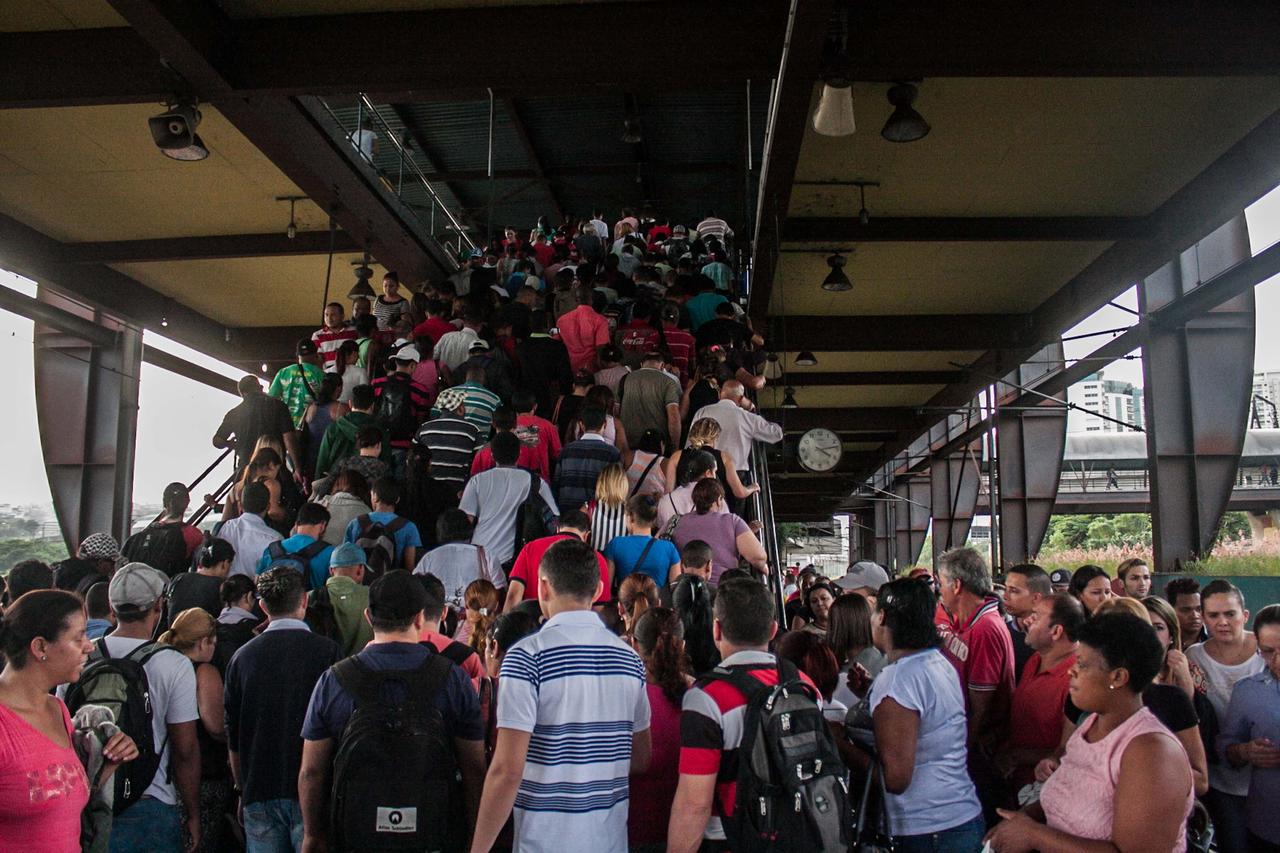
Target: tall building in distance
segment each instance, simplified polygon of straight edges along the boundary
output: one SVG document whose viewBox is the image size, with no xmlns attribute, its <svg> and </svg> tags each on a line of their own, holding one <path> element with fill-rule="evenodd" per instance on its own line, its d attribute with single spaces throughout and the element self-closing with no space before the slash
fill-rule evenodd
<svg viewBox="0 0 1280 853">
<path fill-rule="evenodd" d="M 1254 372 L 1249 427 L 1254 428 L 1272 429 L 1280 427 L 1280 419 L 1278 411 L 1280 404 L 1280 370 L 1264 370 Z"/>
<path fill-rule="evenodd" d="M 1136 431 L 1097 415 L 1101 414 L 1140 428 L 1144 426 L 1143 389 L 1130 383 L 1105 379 L 1103 370 L 1091 375 L 1068 389 L 1068 402 L 1081 408 L 1068 411 L 1068 432 L 1123 432 Z"/>
</svg>

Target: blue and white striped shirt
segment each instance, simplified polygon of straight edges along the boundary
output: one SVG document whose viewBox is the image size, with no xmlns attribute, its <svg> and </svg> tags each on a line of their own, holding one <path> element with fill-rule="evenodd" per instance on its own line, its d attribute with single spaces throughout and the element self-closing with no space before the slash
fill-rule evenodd
<svg viewBox="0 0 1280 853">
<path fill-rule="evenodd" d="M 503 659 L 497 726 L 531 733 L 524 774 L 515 802 L 515 852 L 589 849 L 603 853 L 626 853 L 629 781 L 632 735 L 651 725 L 644 666 L 638 655 L 605 627 L 593 610 L 559 612 L 537 633 L 515 644 Z"/>
</svg>

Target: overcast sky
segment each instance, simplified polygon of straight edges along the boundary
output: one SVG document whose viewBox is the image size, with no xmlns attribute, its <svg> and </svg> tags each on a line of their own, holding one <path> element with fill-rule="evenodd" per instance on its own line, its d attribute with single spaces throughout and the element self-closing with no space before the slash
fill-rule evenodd
<svg viewBox="0 0 1280 853">
<path fill-rule="evenodd" d="M 236 403 L 235 397 L 144 363 L 143 367 L 135 480 L 135 502 L 156 504 L 165 485 L 172 480 L 188 481 L 217 457 L 210 439 L 224 412 Z M 0 504 L 47 503 L 50 497 L 41 458 L 34 408 L 32 322 L 0 309 L 0 363 L 5 364 L 11 378 L 7 400 L 12 415 L 6 419 L 3 444 L 9 474 L 0 483 Z M 1253 254 L 1280 240 L 1280 187 L 1247 210 Z M 1259 329 L 1271 329 L 1280 323 L 1280 277 L 1275 277 L 1256 288 Z M 1136 320 L 1132 313 L 1106 306 L 1071 331 L 1072 335 L 1128 326 Z M 146 343 L 170 351 L 236 379 L 241 371 L 148 332 Z M 1280 334 L 1258 334 L 1255 352 L 1255 369 L 1280 369 Z M 1120 360 L 1105 368 L 1106 377 L 1141 384 L 1141 362 Z M 1079 358 L 1101 345 L 1107 338 L 1094 337 L 1066 343 L 1067 358 Z M 34 296 L 35 287 L 30 281 L 0 270 L 0 284 Z M 210 476 L 206 486 L 217 485 L 229 470 L 229 463 Z M 1136 310 L 1136 293 L 1131 289 L 1118 302 Z"/>
</svg>

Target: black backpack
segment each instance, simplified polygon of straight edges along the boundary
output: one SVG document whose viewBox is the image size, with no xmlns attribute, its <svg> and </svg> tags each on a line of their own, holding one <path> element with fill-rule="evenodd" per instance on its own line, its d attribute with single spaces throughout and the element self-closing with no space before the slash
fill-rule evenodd
<svg viewBox="0 0 1280 853">
<path fill-rule="evenodd" d="M 152 715 L 153 707 L 148 678 L 144 666 L 155 654 L 166 651 L 181 653 L 169 646 L 151 642 L 143 643 L 123 658 L 112 658 L 103 637 L 94 642 L 96 650 L 78 680 L 69 686 L 65 698 L 67 708 L 72 717 L 82 706 L 91 704 L 107 707 L 114 713 L 116 725 L 137 744 L 138 757 L 120 766 L 113 776 L 114 793 L 113 813 L 119 815 L 141 798 L 154 779 L 160 767 L 160 758 L 164 745 L 155 743 Z"/>
<path fill-rule="evenodd" d="M 738 753 L 737 790 L 733 817 L 722 820 L 729 847 L 737 853 L 797 851 L 848 851 L 851 819 L 844 765 L 822 711 L 821 697 L 815 687 L 803 681 L 793 664 L 778 660 L 778 685 L 767 686 L 744 669 L 717 667 L 701 679 L 727 681 L 747 699 L 742 739 Z"/>
<path fill-rule="evenodd" d="M 395 534 L 408 523 L 408 519 L 398 516 L 386 525 L 373 520 L 368 513 L 357 517 L 360 533 L 356 543 L 366 554 L 366 564 L 365 583 L 370 584 L 386 572 L 397 568 L 396 557 Z"/>
<path fill-rule="evenodd" d="M 144 563 L 172 577 L 189 569 L 186 543 L 182 533 L 182 522 L 154 523 L 129 537 L 120 551 L 129 561 Z"/>
<path fill-rule="evenodd" d="M 355 700 L 353 712 L 336 746 L 330 814 L 334 851 L 432 851 L 460 849 L 467 828 L 459 818 L 463 811 L 454 754 L 441 714 L 432 699 L 444 686 L 454 664 L 443 654 L 430 654 L 419 669 L 403 671 L 373 671 L 352 657 L 335 664 L 333 670 L 339 684 Z M 393 705 L 386 700 L 383 687 L 388 681 L 399 681 L 407 687 L 406 701 Z"/>
<path fill-rule="evenodd" d="M 515 537 L 513 555 L 518 555 L 526 543 L 549 534 L 545 519 L 550 508 L 541 495 L 541 478 L 536 472 L 527 472 L 530 478 L 529 492 L 518 508 L 515 521 Z"/>
<path fill-rule="evenodd" d="M 407 440 L 413 437 L 418 426 L 411 394 L 411 380 L 406 376 L 402 379 L 396 379 L 397 373 L 387 376 L 385 384 L 381 386 L 375 418 L 377 425 L 385 431 L 387 440 Z"/>
</svg>

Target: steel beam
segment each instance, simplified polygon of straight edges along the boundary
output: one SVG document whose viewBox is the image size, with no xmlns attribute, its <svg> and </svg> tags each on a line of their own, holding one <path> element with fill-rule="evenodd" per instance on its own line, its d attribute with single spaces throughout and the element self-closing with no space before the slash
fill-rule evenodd
<svg viewBox="0 0 1280 853">
<path fill-rule="evenodd" d="M 300 231 L 292 239 L 282 232 L 250 234 L 203 236 L 64 244 L 64 262 L 102 264 L 169 261 L 327 254 L 330 249 L 330 233 L 326 231 Z M 349 234 L 340 230 L 333 235 L 334 252 L 347 253 L 364 249 Z"/>
<path fill-rule="evenodd" d="M 933 540 L 933 560 L 936 567 L 938 557 L 947 550 L 965 545 L 973 520 L 982 474 L 979 462 L 980 448 L 974 445 L 952 454 L 931 460 L 929 467 Z"/>
<path fill-rule="evenodd" d="M 762 413 L 771 420 L 783 424 L 785 431 L 802 431 L 816 427 L 846 431 L 854 431 L 862 429 L 878 431 L 905 428 L 908 424 L 920 421 L 921 414 L 919 409 L 907 407 L 831 407 L 833 408 L 763 409 Z"/>
<path fill-rule="evenodd" d="M 923 545 L 928 533 L 931 517 L 931 492 L 930 481 L 926 478 L 912 477 L 894 484 L 892 491 L 897 498 L 893 511 L 895 540 L 892 566 L 887 563 L 881 564 L 898 571 L 914 566 L 922 553 Z"/>
<path fill-rule="evenodd" d="M 774 82 L 759 176 L 759 185 L 751 247 L 750 275 L 751 279 L 748 312 L 757 323 L 762 323 L 768 313 L 781 239 L 780 226 L 786 219 L 815 83 L 819 75 L 822 52 L 836 7 L 834 0 L 792 0 L 786 26 L 780 66 L 773 75 Z"/>
<path fill-rule="evenodd" d="M 808 372 L 793 372 L 786 375 L 785 383 L 798 388 L 824 386 L 855 386 L 862 385 L 885 386 L 920 385 L 944 385 L 964 378 L 964 372 L 956 370 L 886 371 Z"/>
<path fill-rule="evenodd" d="M 999 410 L 996 422 L 996 438 L 999 497 L 997 521 L 1000 563 L 1003 568 L 1032 560 L 1040 548 L 1057 498 L 1066 439 L 1067 409 L 1049 404 L 1037 410 L 1033 406 L 1015 411 L 1011 407 Z M 1044 376 L 1064 366 L 1063 344 L 1059 341 L 1038 352 L 1033 364 L 1022 365 L 1014 374 L 1018 385 L 1029 386 Z M 1065 389 L 1053 396 L 1065 401 Z"/>
<path fill-rule="evenodd" d="M 92 532 L 109 532 L 120 542 L 128 535 L 131 520 L 133 471 L 142 348 L 141 330 L 75 303 L 40 286 L 38 299 L 102 328 L 106 334 L 78 338 L 37 324 L 34 341 L 36 409 L 41 448 L 55 511 L 68 552 L 74 554 L 79 542 Z"/>
<path fill-rule="evenodd" d="M 1002 349 L 1023 346 L 1031 329 L 1030 315 L 952 314 L 921 314 L 917 315 L 876 315 L 842 316 L 800 315 L 774 318 L 770 327 L 770 341 L 811 341 L 815 351 L 917 351 Z"/>
<path fill-rule="evenodd" d="M 1280 40 L 1280 10 L 1272 3 L 1207 4 L 1196 0 L 1136 0 L 1122 4 L 1093 0 L 1043 7 L 1005 0 L 982 4 L 980 13 L 972 7 L 943 0 L 926 0 L 906 5 L 890 0 L 870 0 L 850 5 L 847 76 L 854 80 L 885 81 L 943 77 L 1101 77 L 1274 75 L 1280 72 L 1280 54 L 1273 48 Z M 1200 38 L 1187 38 L 1188 33 L 1202 33 Z"/>
<path fill-rule="evenodd" d="M 1151 478 L 1153 542 L 1155 566 L 1162 571 L 1181 569 L 1186 562 L 1208 555 L 1235 482 L 1247 424 L 1248 407 L 1252 389 L 1255 330 L 1255 295 L 1251 289 L 1181 325 L 1161 324 L 1148 330 L 1143 362 L 1149 469 Z M 1144 280 L 1138 292 L 1141 311 L 1154 312 L 1186 295 L 1202 281 L 1251 257 L 1248 229 L 1242 213 Z"/>
<path fill-rule="evenodd" d="M 856 217 L 803 217 L 789 219 L 783 230 L 783 241 L 788 242 L 822 242 L 832 244 L 874 242 L 993 242 L 1038 241 L 1110 241 L 1150 237 L 1150 225 L 1144 217 L 874 217 L 864 224 Z"/>
</svg>

